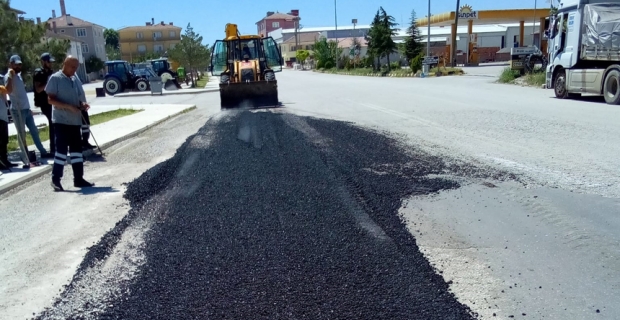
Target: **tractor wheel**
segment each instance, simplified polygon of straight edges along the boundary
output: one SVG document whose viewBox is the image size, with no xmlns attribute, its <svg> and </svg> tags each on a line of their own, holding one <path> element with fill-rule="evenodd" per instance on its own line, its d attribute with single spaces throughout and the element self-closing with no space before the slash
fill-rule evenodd
<svg viewBox="0 0 620 320">
<path fill-rule="evenodd" d="M 123 92 L 123 88 L 121 83 L 118 79 L 114 78 L 107 78 L 104 82 L 103 86 L 105 91 L 108 95 L 115 95 L 115 94 Z"/>
<path fill-rule="evenodd" d="M 268 81 L 274 81 L 276 80 L 275 73 L 271 71 L 267 71 L 265 74 L 265 80 Z"/>
<path fill-rule="evenodd" d="M 149 84 L 146 80 L 141 78 L 141 79 L 136 80 L 135 84 L 135 88 L 139 91 L 147 91 L 149 88 Z"/>
</svg>

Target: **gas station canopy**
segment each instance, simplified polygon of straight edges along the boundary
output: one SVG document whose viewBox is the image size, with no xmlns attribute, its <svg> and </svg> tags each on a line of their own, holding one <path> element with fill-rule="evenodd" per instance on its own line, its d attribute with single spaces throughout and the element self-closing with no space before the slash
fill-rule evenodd
<svg viewBox="0 0 620 320">
<path fill-rule="evenodd" d="M 537 23 L 542 19 L 548 17 L 550 12 L 549 8 L 529 9 L 488 10 L 475 11 L 468 5 L 463 5 L 459 11 L 459 25 L 468 25 L 470 20 L 475 25 L 502 24 L 534 21 Z M 450 26 L 454 24 L 456 12 L 452 11 L 430 16 L 430 22 L 431 26 Z M 425 17 L 417 19 L 417 27 L 427 27 L 429 18 Z"/>
</svg>

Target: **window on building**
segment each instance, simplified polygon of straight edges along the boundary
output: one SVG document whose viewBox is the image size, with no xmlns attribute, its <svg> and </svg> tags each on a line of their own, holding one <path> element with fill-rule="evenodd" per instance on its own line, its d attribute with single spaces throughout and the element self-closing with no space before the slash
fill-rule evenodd
<svg viewBox="0 0 620 320">
<path fill-rule="evenodd" d="M 164 46 L 160 44 L 156 44 L 155 46 L 154 44 L 153 50 L 154 48 L 154 52 L 163 52 L 164 50 Z"/>
<path fill-rule="evenodd" d="M 139 45 L 137 46 L 138 52 L 146 52 L 146 45 Z"/>
<path fill-rule="evenodd" d="M 176 38 L 176 31 L 170 31 L 169 33 L 169 37 L 172 38 Z"/>
<path fill-rule="evenodd" d="M 83 54 L 84 53 L 89 53 L 89 48 L 87 44 L 82 44 L 81 46 Z"/>
<path fill-rule="evenodd" d="M 272 22 L 272 28 L 279 28 L 279 22 Z"/>
<path fill-rule="evenodd" d="M 170 50 L 171 49 L 175 48 L 176 44 L 175 43 L 171 43 L 169 46 Z"/>
<path fill-rule="evenodd" d="M 157 32 L 153 32 L 153 39 L 160 39 L 162 36 L 162 32 L 158 31 Z"/>
<path fill-rule="evenodd" d="M 78 37 L 85 37 L 87 36 L 86 29 L 84 28 L 78 28 L 77 30 L 76 28 L 76 33 Z"/>
<path fill-rule="evenodd" d="M 137 32 L 136 34 L 136 38 L 139 39 L 143 39 L 143 33 L 141 32 Z"/>
</svg>

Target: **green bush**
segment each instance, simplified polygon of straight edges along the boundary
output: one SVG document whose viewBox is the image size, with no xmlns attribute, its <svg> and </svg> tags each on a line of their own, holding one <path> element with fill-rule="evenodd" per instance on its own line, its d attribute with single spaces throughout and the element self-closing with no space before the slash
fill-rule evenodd
<svg viewBox="0 0 620 320">
<path fill-rule="evenodd" d="M 424 55 L 423 53 L 420 53 L 411 60 L 410 68 L 413 73 L 417 73 L 418 71 L 422 70 Z"/>
<path fill-rule="evenodd" d="M 334 62 L 330 60 L 326 61 L 325 61 L 323 65 L 323 68 L 327 69 L 331 69 L 335 67 L 334 64 Z"/>
<path fill-rule="evenodd" d="M 401 69 L 401 63 L 400 61 L 398 62 L 394 62 L 390 63 L 390 69 L 394 70 Z"/>
<path fill-rule="evenodd" d="M 499 82 L 502 83 L 509 83 L 513 82 L 516 78 L 520 77 L 520 72 L 515 70 L 513 70 L 509 67 L 506 67 L 502 72 L 499 78 Z"/>
</svg>

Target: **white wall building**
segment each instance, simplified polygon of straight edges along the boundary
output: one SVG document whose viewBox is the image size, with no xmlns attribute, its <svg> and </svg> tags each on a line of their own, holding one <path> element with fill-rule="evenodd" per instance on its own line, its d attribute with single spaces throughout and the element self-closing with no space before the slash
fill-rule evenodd
<svg viewBox="0 0 620 320">
<path fill-rule="evenodd" d="M 55 33 L 49 29 L 43 39 L 43 42 L 47 42 L 49 38 L 50 39 L 66 40 L 70 41 L 70 47 L 66 54 L 79 58 L 80 66 L 76 73 L 81 81 L 84 83 L 90 82 L 90 80 L 86 73 L 85 60 L 83 55 L 82 48 L 83 41 L 68 35 L 64 34 Z"/>
</svg>

